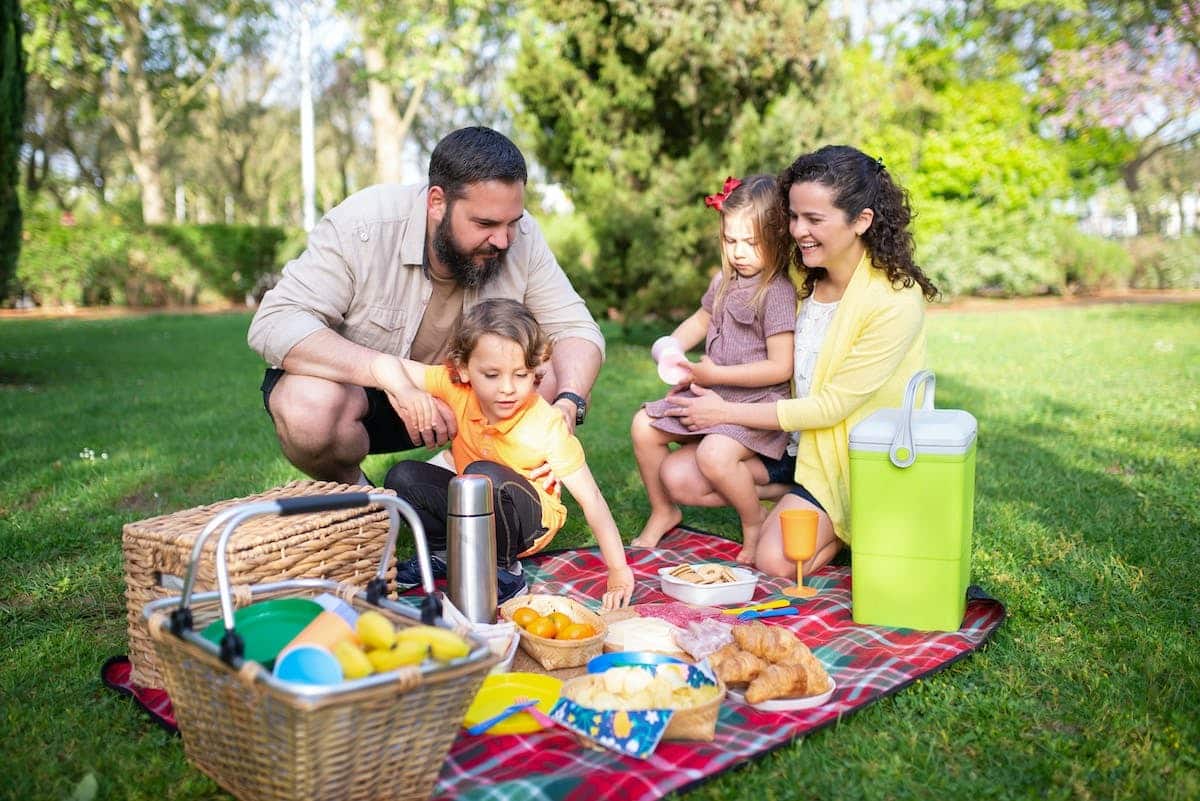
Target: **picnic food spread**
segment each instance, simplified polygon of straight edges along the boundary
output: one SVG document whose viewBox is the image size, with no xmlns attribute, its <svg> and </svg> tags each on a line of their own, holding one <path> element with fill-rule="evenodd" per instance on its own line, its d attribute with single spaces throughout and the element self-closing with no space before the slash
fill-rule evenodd
<svg viewBox="0 0 1200 801">
<path fill-rule="evenodd" d="M 734 627 L 732 632 L 734 641 L 712 654 L 709 659 L 717 675 L 722 681 L 732 685 L 748 684 L 745 693 L 746 702 L 753 704 L 780 698 L 818 695 L 830 689 L 830 679 L 824 668 L 808 648 L 789 630 L 756 622 Z"/>
</svg>

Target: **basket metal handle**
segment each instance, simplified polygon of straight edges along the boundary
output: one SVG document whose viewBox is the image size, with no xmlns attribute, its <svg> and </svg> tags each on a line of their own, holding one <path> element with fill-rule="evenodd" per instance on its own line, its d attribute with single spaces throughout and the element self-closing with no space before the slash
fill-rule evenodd
<svg viewBox="0 0 1200 801">
<path fill-rule="evenodd" d="M 221 658 L 230 663 L 244 654 L 244 645 L 234 629 L 234 619 L 226 557 L 227 544 L 235 529 L 242 523 L 254 517 L 269 515 L 289 516 L 299 514 L 353 508 L 375 504 L 383 505 L 389 513 L 389 532 L 376 576 L 366 587 L 367 600 L 376 606 L 388 593 L 386 573 L 397 543 L 401 514 L 413 532 L 425 596 L 421 605 L 422 622 L 432 626 L 441 615 L 441 602 L 436 596 L 429 553 L 423 526 L 414 509 L 406 502 L 392 495 L 369 493 L 344 493 L 338 494 L 296 497 L 240 504 L 221 511 L 210 520 L 194 543 L 179 605 L 171 614 L 171 628 L 176 633 L 192 626 L 190 602 L 202 548 L 206 540 L 219 528 L 224 527 L 216 546 L 216 573 L 225 633 L 220 646 Z"/>
</svg>

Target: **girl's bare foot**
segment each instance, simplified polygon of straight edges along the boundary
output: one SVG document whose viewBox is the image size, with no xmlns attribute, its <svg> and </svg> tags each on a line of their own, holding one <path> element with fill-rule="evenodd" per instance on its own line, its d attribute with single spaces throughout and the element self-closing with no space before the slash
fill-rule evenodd
<svg viewBox="0 0 1200 801">
<path fill-rule="evenodd" d="M 641 532 L 629 545 L 635 547 L 656 547 L 661 538 L 681 522 L 682 513 L 677 506 L 669 509 L 652 511 Z"/>
<path fill-rule="evenodd" d="M 750 566 L 754 565 L 755 556 L 757 543 L 759 536 L 761 524 L 750 527 L 743 526 L 743 545 L 735 560 L 739 563 Z"/>
</svg>

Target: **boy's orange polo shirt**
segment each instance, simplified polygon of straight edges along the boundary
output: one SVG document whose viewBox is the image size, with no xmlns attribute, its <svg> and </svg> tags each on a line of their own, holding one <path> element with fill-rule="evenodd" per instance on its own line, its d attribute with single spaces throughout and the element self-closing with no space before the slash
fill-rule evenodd
<svg viewBox="0 0 1200 801">
<path fill-rule="evenodd" d="M 506 465 L 524 476 L 543 463 L 548 463 L 559 480 L 585 466 L 585 455 L 579 440 L 569 432 L 561 414 L 535 393 L 510 417 L 494 425 L 489 425 L 470 386 L 454 383 L 446 366 L 428 366 L 425 371 L 425 388 L 431 395 L 445 401 L 454 412 L 459 430 L 451 444 L 451 452 L 456 470 L 460 475 L 473 461 L 486 460 Z M 547 493 L 539 483 L 530 482 L 540 497 L 542 508 L 542 524 L 546 530 L 523 555 L 536 552 L 549 542 L 565 522 L 566 513 L 557 484 L 555 494 Z"/>
</svg>

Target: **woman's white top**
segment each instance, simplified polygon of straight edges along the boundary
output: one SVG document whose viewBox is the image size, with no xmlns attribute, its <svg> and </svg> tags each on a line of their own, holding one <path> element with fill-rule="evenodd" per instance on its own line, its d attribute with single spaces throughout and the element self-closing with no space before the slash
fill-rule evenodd
<svg viewBox="0 0 1200 801">
<path fill-rule="evenodd" d="M 810 296 L 802 301 L 797 320 L 794 339 L 794 397 L 803 398 L 809 395 L 815 366 L 822 345 L 839 302 L 820 302 Z M 796 455 L 799 432 L 793 432 L 787 450 L 790 455 Z"/>
</svg>

